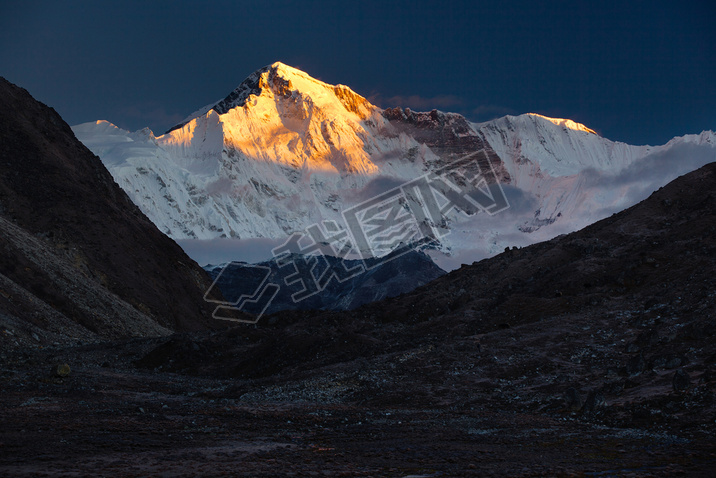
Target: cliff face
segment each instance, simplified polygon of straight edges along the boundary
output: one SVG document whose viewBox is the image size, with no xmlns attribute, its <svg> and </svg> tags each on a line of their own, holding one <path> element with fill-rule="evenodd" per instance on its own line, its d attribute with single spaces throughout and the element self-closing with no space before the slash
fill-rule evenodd
<svg viewBox="0 0 716 478">
<path fill-rule="evenodd" d="M 23 323 L 31 322 L 60 334 L 74 336 L 97 335 L 106 337 L 163 333 L 172 330 L 200 330 L 214 325 L 202 296 L 210 284 L 205 274 L 177 245 L 154 226 L 115 182 L 100 160 L 76 139 L 71 129 L 54 110 L 34 100 L 28 92 L 0 78 L 0 278 L 3 284 L 0 299 L 0 318 L 20 328 Z"/>
</svg>

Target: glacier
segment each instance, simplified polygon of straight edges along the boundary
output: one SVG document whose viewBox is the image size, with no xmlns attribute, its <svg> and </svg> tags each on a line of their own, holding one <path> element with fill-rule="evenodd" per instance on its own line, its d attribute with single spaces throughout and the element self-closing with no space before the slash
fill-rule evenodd
<svg viewBox="0 0 716 478">
<path fill-rule="evenodd" d="M 673 179 L 716 159 L 716 135 L 711 131 L 678 137 L 661 146 L 635 146 L 605 139 L 586 126 L 567 119 L 550 118 L 531 113 L 474 124 L 456 113 L 418 112 L 400 108 L 380 109 L 345 85 L 329 85 L 279 61 L 252 74 L 224 99 L 200 109 L 159 137 L 146 128 L 132 133 L 103 120 L 73 126 L 74 135 L 102 160 L 115 180 L 158 228 L 189 250 L 200 250 L 194 242 L 229 241 L 237 247 L 225 257 L 211 257 L 213 263 L 240 259 L 241 241 L 263 238 L 275 245 L 288 236 L 324 221 L 344 224 L 343 211 L 407 182 L 435 171 L 478 150 L 485 151 L 492 171 L 509 202 L 509 209 L 493 216 L 482 213 L 468 215 L 455 208 L 445 215 L 443 227 L 448 231 L 430 254 L 441 267 L 448 270 L 501 252 L 505 247 L 522 246 L 574 231 L 638 202 Z"/>
</svg>

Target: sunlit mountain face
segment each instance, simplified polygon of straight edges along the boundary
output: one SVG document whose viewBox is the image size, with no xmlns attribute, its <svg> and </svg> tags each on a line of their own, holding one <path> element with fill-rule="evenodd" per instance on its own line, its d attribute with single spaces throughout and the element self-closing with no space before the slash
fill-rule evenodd
<svg viewBox="0 0 716 478">
<path fill-rule="evenodd" d="M 428 239 L 434 259 L 446 270 L 502 251 L 505 247 L 521 246 L 573 231 L 635 203 L 669 181 L 716 158 L 716 139 L 713 131 L 679 137 L 662 146 L 634 146 L 608 140 L 580 123 L 533 114 L 505 117 L 485 123 L 471 123 L 461 115 L 437 111 L 419 112 L 398 108 L 380 109 L 346 86 L 327 84 L 280 62 L 254 72 L 224 99 L 205 106 L 159 137 L 147 129 L 129 133 L 103 120 L 73 127 L 75 134 L 103 161 L 121 187 L 162 231 L 176 240 L 206 241 L 231 240 L 236 247 L 224 259 L 236 259 L 244 240 L 266 239 L 273 246 L 315 224 L 327 235 L 329 226 L 348 231 L 355 244 L 357 234 L 370 234 L 385 226 L 382 247 L 371 252 L 386 253 L 409 239 Z M 380 206 L 395 198 L 399 207 Z M 389 237 L 401 239 L 391 245 Z"/>
</svg>

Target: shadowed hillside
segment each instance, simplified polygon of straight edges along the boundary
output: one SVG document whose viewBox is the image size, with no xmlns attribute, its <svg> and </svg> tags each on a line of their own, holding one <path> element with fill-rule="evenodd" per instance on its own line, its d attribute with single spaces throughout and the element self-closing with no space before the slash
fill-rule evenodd
<svg viewBox="0 0 716 478">
<path fill-rule="evenodd" d="M 0 258 L 0 321 L 12 335 L 4 334 L 10 345 L 34 335 L 32 343 L 51 341 L 65 337 L 83 338 L 157 334 L 173 331 L 201 330 L 215 324 L 201 296 L 210 285 L 205 274 L 175 243 L 160 232 L 140 211 L 114 181 L 99 159 L 78 141 L 68 126 L 54 110 L 34 100 L 26 91 L 0 78 Z"/>
</svg>

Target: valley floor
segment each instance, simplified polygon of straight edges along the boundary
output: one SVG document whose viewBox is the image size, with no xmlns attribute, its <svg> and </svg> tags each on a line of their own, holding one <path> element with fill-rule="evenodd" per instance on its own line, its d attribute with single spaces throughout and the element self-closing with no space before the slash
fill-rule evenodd
<svg viewBox="0 0 716 478">
<path fill-rule="evenodd" d="M 38 336 L 0 350 L 0 476 L 501 476 L 712 476 L 716 466 L 716 201 L 716 164 L 712 164 L 667 185 L 644 202 L 578 232 L 465 266 L 411 292 L 349 311 L 287 311 L 263 317 L 259 324 L 169 336 L 89 344 L 58 345 Z M 71 371 L 65 378 L 51 371 L 59 364 L 69 364 Z"/>
<path fill-rule="evenodd" d="M 476 389 L 469 375 L 453 372 L 454 377 L 437 386 L 425 372 L 426 362 L 414 363 L 422 378 L 407 376 L 403 386 L 395 373 L 393 383 L 386 382 L 379 365 L 364 367 L 362 384 L 349 372 L 357 363 L 328 367 L 317 373 L 252 381 L 204 378 L 136 368 L 132 362 L 167 339 L 138 339 L 130 341 L 13 353 L 1 367 L 0 418 L 0 476 L 506 476 L 664 476 L 669 475 L 710 476 L 716 465 L 713 419 L 700 421 L 697 410 L 665 420 L 641 420 L 634 410 L 621 422 L 617 413 L 590 415 L 565 409 L 562 397 L 554 403 L 534 385 L 520 388 L 519 378 L 509 381 L 489 380 L 496 389 Z M 504 345 L 482 354 L 485 360 L 502 359 L 530 345 L 519 340 L 500 340 Z M 698 386 L 686 393 L 656 392 L 689 408 L 698 391 Z M 405 366 L 426 350 L 419 348 L 392 358 Z M 71 375 L 60 379 L 52 371 L 54 363 L 72 363 Z M 444 363 L 458 359 L 454 349 L 434 357 Z M 515 331 L 497 331 L 494 340 L 515 338 Z M 626 408 L 619 400 L 611 401 L 605 409 Z M 518 389 L 533 396 L 529 399 L 517 396 Z M 470 387 L 474 396 L 461 396 Z M 409 398 L 395 395 L 400 388 Z M 384 393 L 374 389 L 383 383 Z"/>
</svg>

